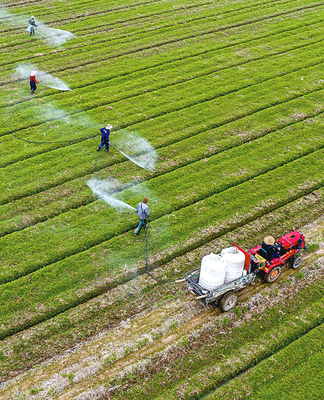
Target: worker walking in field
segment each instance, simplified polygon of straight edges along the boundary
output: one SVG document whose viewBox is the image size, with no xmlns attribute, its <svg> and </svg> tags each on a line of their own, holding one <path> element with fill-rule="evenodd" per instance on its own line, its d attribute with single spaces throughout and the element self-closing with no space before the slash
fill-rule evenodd
<svg viewBox="0 0 324 400">
<path fill-rule="evenodd" d="M 31 17 L 29 20 L 29 24 L 26 30 L 27 31 L 30 33 L 30 36 L 35 34 L 34 26 L 35 27 L 37 27 L 35 20 L 35 18 L 36 17 L 32 16 Z"/>
<path fill-rule="evenodd" d="M 36 84 L 38 84 L 38 83 L 35 76 L 36 75 L 36 71 L 32 71 L 30 75 L 30 83 L 31 93 L 32 95 L 37 88 Z"/>
<path fill-rule="evenodd" d="M 137 207 L 137 212 L 139 219 L 139 224 L 134 233 L 135 236 L 139 236 L 138 235 L 142 227 L 144 227 L 145 230 L 146 228 L 146 222 L 149 217 L 150 219 L 150 213 L 148 205 L 147 207 L 148 198 L 146 197 L 144 197 L 142 202 L 139 203 Z"/>
<path fill-rule="evenodd" d="M 99 152 L 104 145 L 105 147 L 106 152 L 109 152 L 109 141 L 110 129 L 113 127 L 109 124 L 107 124 L 107 126 L 101 129 L 100 128 L 101 136 L 101 142 L 98 148 L 97 149 Z"/>
</svg>

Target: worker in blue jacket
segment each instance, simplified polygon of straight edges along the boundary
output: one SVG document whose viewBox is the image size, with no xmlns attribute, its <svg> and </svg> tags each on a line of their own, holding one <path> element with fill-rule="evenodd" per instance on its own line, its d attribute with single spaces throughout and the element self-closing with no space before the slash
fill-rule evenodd
<svg viewBox="0 0 324 400">
<path fill-rule="evenodd" d="M 141 202 L 138 204 L 136 212 L 137 212 L 139 219 L 139 224 L 134 233 L 135 236 L 139 236 L 138 235 L 142 227 L 144 227 L 145 230 L 146 228 L 146 221 L 149 217 L 150 219 L 150 213 L 149 209 L 147 205 L 148 199 L 147 197 L 144 197 L 142 202 Z"/>
<path fill-rule="evenodd" d="M 97 147 L 97 151 L 100 151 L 103 146 L 105 145 L 105 148 L 106 152 L 109 152 L 109 141 L 110 129 L 113 127 L 109 124 L 107 124 L 107 126 L 101 129 L 100 128 L 101 136 L 101 142 L 98 148 Z"/>
</svg>

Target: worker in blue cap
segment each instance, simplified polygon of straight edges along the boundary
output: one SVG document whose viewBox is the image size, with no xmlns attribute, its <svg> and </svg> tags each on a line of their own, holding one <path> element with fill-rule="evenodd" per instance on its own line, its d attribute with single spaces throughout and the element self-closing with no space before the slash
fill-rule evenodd
<svg viewBox="0 0 324 400">
<path fill-rule="evenodd" d="M 109 124 L 107 124 L 107 126 L 101 129 L 100 128 L 101 136 L 101 142 L 98 148 L 97 149 L 99 152 L 104 145 L 105 147 L 106 152 L 109 152 L 109 141 L 110 129 L 113 127 Z"/>
<path fill-rule="evenodd" d="M 135 236 L 139 236 L 138 235 L 142 227 L 144 227 L 145 230 L 146 228 L 146 221 L 149 217 L 150 219 L 150 213 L 149 209 L 147 205 L 148 199 L 147 197 L 144 197 L 142 202 L 139 203 L 137 207 L 137 212 L 139 219 L 139 224 L 134 233 Z"/>
</svg>

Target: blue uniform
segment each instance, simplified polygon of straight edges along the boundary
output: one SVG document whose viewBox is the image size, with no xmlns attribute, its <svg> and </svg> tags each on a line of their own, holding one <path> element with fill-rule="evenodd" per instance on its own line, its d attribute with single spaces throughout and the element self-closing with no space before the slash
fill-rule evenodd
<svg viewBox="0 0 324 400">
<path fill-rule="evenodd" d="M 105 145 L 106 150 L 109 151 L 109 140 L 110 130 L 105 127 L 101 129 L 100 130 L 101 134 L 102 134 L 101 138 L 101 142 L 99 146 L 98 150 L 102 148 Z"/>
</svg>

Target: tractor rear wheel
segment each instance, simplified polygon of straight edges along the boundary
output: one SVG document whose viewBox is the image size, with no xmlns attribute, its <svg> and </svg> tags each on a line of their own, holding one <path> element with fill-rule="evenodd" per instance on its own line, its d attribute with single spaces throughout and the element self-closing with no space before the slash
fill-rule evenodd
<svg viewBox="0 0 324 400">
<path fill-rule="evenodd" d="M 227 312 L 231 310 L 236 306 L 237 302 L 237 295 L 233 292 L 228 292 L 221 298 L 220 303 L 221 310 L 224 312 Z"/>
<path fill-rule="evenodd" d="M 298 255 L 293 259 L 291 267 L 294 269 L 297 269 L 301 264 L 303 260 L 303 257 L 300 255 Z"/>
<path fill-rule="evenodd" d="M 274 267 L 269 273 L 265 275 L 265 280 L 269 283 L 271 283 L 278 279 L 281 273 L 281 269 L 278 265 L 277 267 Z"/>
</svg>

